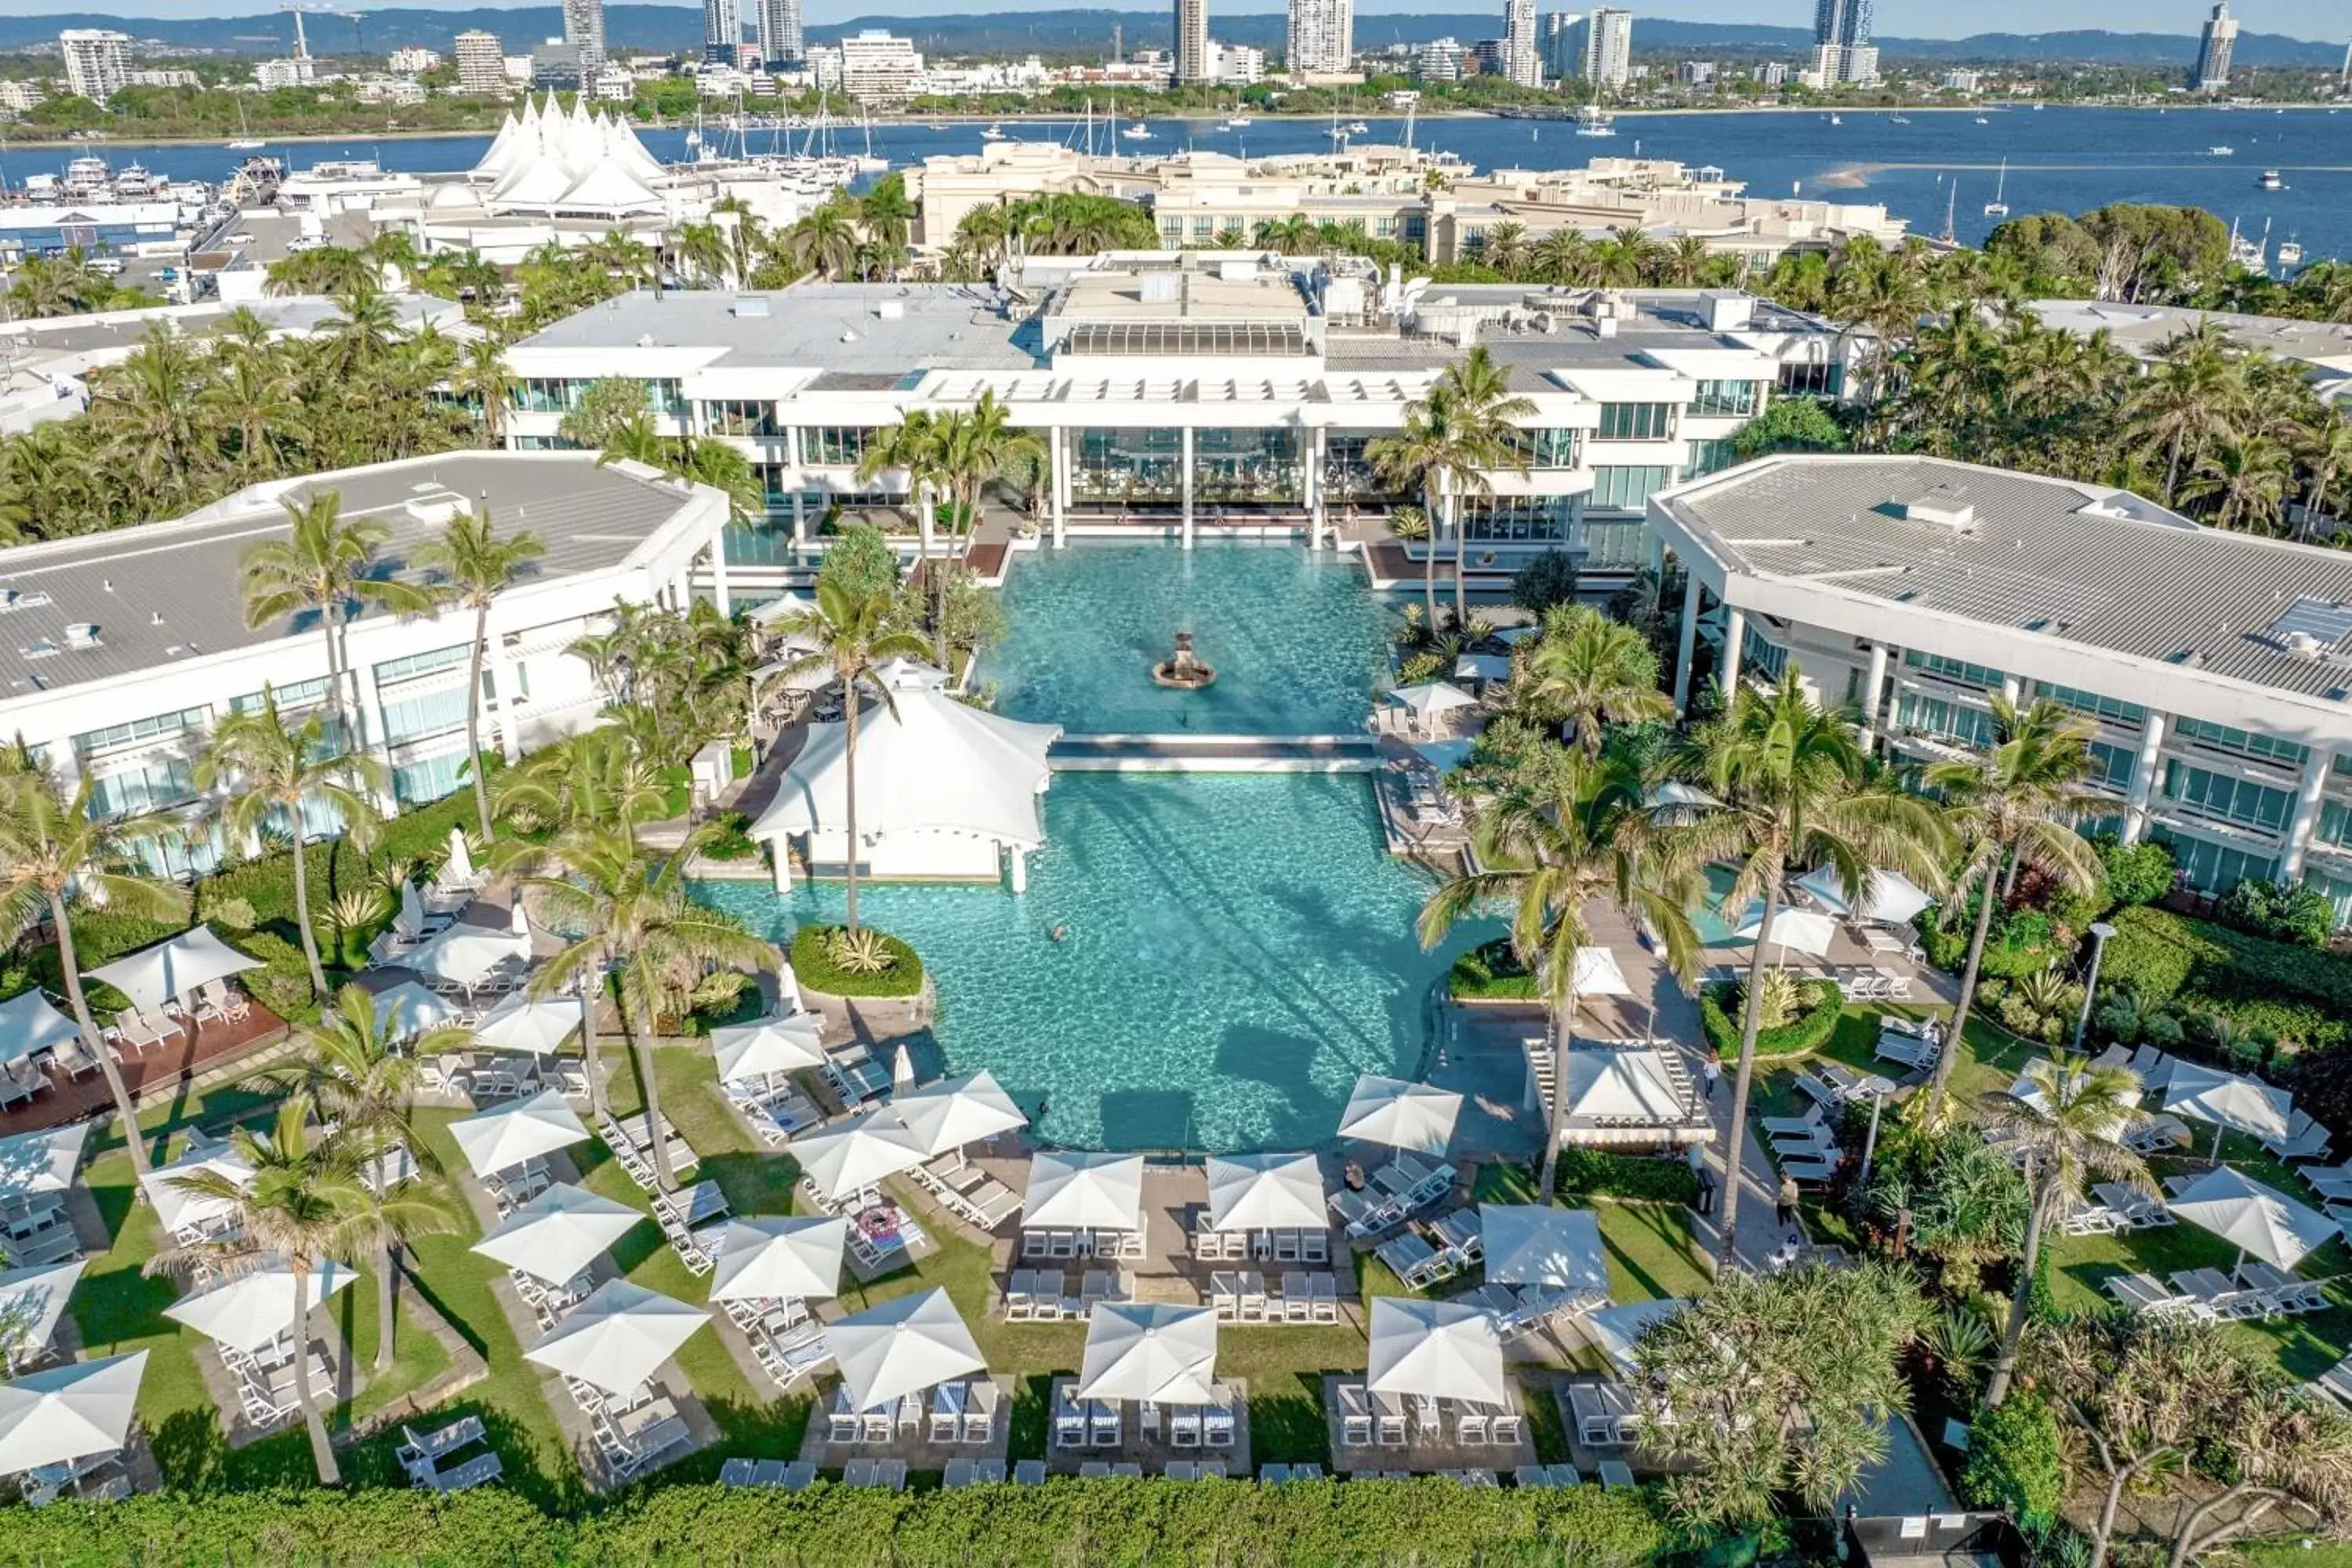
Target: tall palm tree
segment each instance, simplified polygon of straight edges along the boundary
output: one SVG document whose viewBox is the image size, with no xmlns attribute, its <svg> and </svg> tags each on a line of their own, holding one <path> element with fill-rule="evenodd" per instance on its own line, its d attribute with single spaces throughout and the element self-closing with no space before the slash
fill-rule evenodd
<svg viewBox="0 0 2352 1568">
<path fill-rule="evenodd" d="M 430 594 L 415 584 L 373 574 L 377 552 L 392 537 L 388 526 L 373 519 L 342 520 L 340 491 L 327 490 L 301 499 L 289 497 L 280 502 L 292 526 L 286 538 L 263 540 L 247 548 L 240 561 L 247 626 L 256 629 L 281 617 L 316 615 L 326 644 L 329 676 L 328 708 L 337 725 L 339 744 L 361 744 L 364 736 L 348 722 L 343 626 L 358 607 L 371 605 L 403 613 L 418 613 L 431 606 Z"/>
<path fill-rule="evenodd" d="M 493 338 L 484 337 L 468 343 L 460 353 L 450 379 L 452 390 L 479 405 L 488 443 L 495 448 L 503 445 L 509 405 L 518 383 L 503 358 L 503 347 Z"/>
<path fill-rule="evenodd" d="M 415 564 L 441 579 L 435 586 L 444 603 L 473 610 L 474 625 L 469 654 L 467 728 L 469 765 L 479 825 L 486 844 L 496 837 L 482 759 L 479 729 L 482 675 L 487 648 L 488 614 L 498 596 L 514 581 L 523 565 L 545 553 L 544 542 L 528 530 L 505 538 L 499 535 L 487 510 L 465 512 L 452 519 L 439 538 L 426 542 L 415 553 Z M 512 692 L 501 699 L 511 704 Z"/>
<path fill-rule="evenodd" d="M 1545 611 L 1542 631 L 1515 677 L 1517 694 L 1536 713 L 1570 724 L 1576 742 L 1591 756 L 1601 753 L 1607 721 L 1624 723 L 1672 719 L 1673 702 L 1657 689 L 1658 659 L 1642 633 L 1588 606 L 1560 604 Z"/>
<path fill-rule="evenodd" d="M 535 858 L 543 870 L 522 882 L 551 930 L 583 932 L 551 959 L 530 985 L 532 995 L 546 996 L 574 991 L 587 998 L 583 1023 L 583 1047 L 596 1110 L 606 1112 L 596 1018 L 607 975 L 616 981 L 621 1016 L 632 1046 L 650 1126 L 660 1126 L 659 1091 L 650 1047 L 660 1019 L 686 1012 L 698 986 L 713 964 L 740 970 L 772 968 L 778 960 L 772 945 L 751 933 L 735 918 L 698 903 L 687 892 L 685 870 L 698 851 L 726 829 L 720 822 L 702 823 L 659 862 L 646 854 L 625 831 L 587 826 L 558 834 Z M 653 1158 L 660 1187 L 667 1192 L 675 1186 L 665 1140 L 656 1138 Z"/>
<path fill-rule="evenodd" d="M 314 995 L 324 997 L 328 989 L 315 937 L 308 892 L 307 846 L 313 809 L 334 816 L 341 830 L 363 837 L 376 820 L 375 800 L 388 788 L 389 772 L 380 760 L 364 752 L 341 752 L 321 712 L 314 710 L 294 726 L 280 714 L 273 688 L 265 685 L 258 706 L 221 718 L 193 770 L 197 789 L 207 793 L 226 789 L 218 809 L 225 827 L 249 843 L 279 833 L 290 839 L 296 921 Z"/>
<path fill-rule="evenodd" d="M 1562 748 L 1519 773 L 1506 795 L 1477 811 L 1473 834 L 1479 868 L 1450 877 L 1428 900 L 1419 915 L 1418 931 L 1425 947 L 1433 947 L 1463 920 L 1506 903 L 1510 907 L 1512 950 L 1533 974 L 1551 1015 L 1555 1050 L 1550 1120 L 1538 1181 L 1546 1202 L 1550 1202 L 1567 1114 L 1569 1063 L 1577 1008 L 1576 953 L 1593 943 L 1587 911 L 1597 901 L 1610 901 L 1661 936 L 1670 969 L 1686 980 L 1696 970 L 1700 947 L 1686 910 L 1689 899 L 1662 856 L 1646 804 L 1642 773 L 1631 759 L 1614 751 L 1594 755 Z"/>
<path fill-rule="evenodd" d="M 1465 552 L 1462 547 L 1458 497 L 1492 493 L 1487 470 L 1509 468 L 1523 475 L 1529 471 L 1526 455 L 1515 438 L 1514 422 L 1535 415 L 1535 404 L 1508 391 L 1508 374 L 1481 344 L 1444 370 L 1423 396 L 1406 407 L 1399 433 L 1368 443 L 1367 454 L 1383 482 L 1400 489 L 1417 481 L 1433 504 L 1430 510 L 1435 531 L 1452 531 L 1455 547 L 1454 598 L 1457 619 L 1466 616 Z"/>
<path fill-rule="evenodd" d="M 961 413 L 935 414 L 928 409 L 903 411 L 898 424 L 873 432 L 856 467 L 858 483 L 867 486 L 885 471 L 904 470 L 918 508 L 919 571 L 928 593 L 934 585 L 931 555 L 938 498 L 949 492 L 948 435 L 950 422 L 961 424 Z M 935 657 L 942 668 L 946 668 L 944 628 L 935 626 Z"/>
<path fill-rule="evenodd" d="M 2308 512 L 2315 519 L 2326 513 L 2328 498 L 2337 480 L 2352 472 L 2352 424 L 2332 406 L 2325 406 L 2300 423 L 2292 443 L 2297 458 L 2310 477 L 2305 500 Z"/>
<path fill-rule="evenodd" d="M 490 790 L 496 816 L 530 828 L 557 830 L 583 825 L 628 830 L 667 815 L 667 793 L 655 767 L 620 728 L 602 726 L 559 741 L 529 755 L 519 766 L 500 773 Z"/>
<path fill-rule="evenodd" d="M 845 720 L 846 930 L 854 935 L 858 931 L 856 798 L 856 754 L 860 722 L 861 684 L 878 664 L 897 657 L 922 658 L 929 650 L 918 637 L 888 629 L 890 595 L 879 590 L 861 595 L 839 582 L 819 579 L 813 606 L 785 618 L 776 628 L 782 637 L 803 638 L 811 650 L 788 663 L 785 674 L 829 668 L 840 681 L 844 698 Z M 895 702 L 888 690 L 881 689 L 882 705 L 896 719 Z"/>
<path fill-rule="evenodd" d="M 794 266 L 826 279 L 845 277 L 854 266 L 859 237 L 853 208 L 846 201 L 830 200 L 817 206 L 785 233 L 784 251 Z"/>
<path fill-rule="evenodd" d="M 2218 323 L 2207 322 L 2164 345 L 2154 366 L 2139 383 L 2126 407 L 2126 430 L 2137 443 L 2166 451 L 2165 499 L 2168 504 L 2178 500 L 2183 461 L 2233 429 L 2245 400 L 2244 379 L 2231 359 L 2227 337 Z"/>
<path fill-rule="evenodd" d="M 2183 500 L 2211 499 L 2220 502 L 2212 519 L 2218 527 L 2227 530 L 2240 523 L 2254 523 L 2265 533 L 2277 533 L 2276 521 L 2293 486 L 2293 456 L 2284 444 L 2264 432 L 2252 431 L 2241 437 L 2225 437 L 2219 440 L 2179 490 Z"/>
<path fill-rule="evenodd" d="M 1781 910 L 1783 883 L 1790 871 L 1818 862 L 1832 868 L 1850 900 L 1862 896 L 1873 868 L 1900 870 L 1926 888 L 1941 889 L 1947 835 L 1933 808 L 1919 795 L 1867 784 L 1854 713 L 1849 709 L 1823 710 L 1805 693 L 1793 663 L 1769 693 L 1732 681 L 1726 715 L 1685 739 L 1677 768 L 1720 803 L 1681 830 L 1678 850 L 1687 868 L 1734 858 L 1739 867 L 1721 904 L 1732 915 L 1760 902 L 1765 932 Z M 1731 1121 L 1724 1169 L 1720 1257 L 1727 1265 L 1733 1253 L 1767 948 L 1761 939 L 1753 943 L 1746 985 Z"/>
<path fill-rule="evenodd" d="M 1937 1058 L 1930 1097 L 1943 1096 L 1972 1007 L 1994 906 L 2023 867 L 2031 867 L 2073 890 L 2086 890 L 2102 874 L 2096 851 L 2070 825 L 2097 800 L 2085 785 L 2093 765 L 2088 747 L 2096 729 L 2063 706 L 2044 699 L 2021 710 L 1997 692 L 1991 697 L 1992 742 L 1979 756 L 1935 763 L 1922 781 L 1946 803 L 1948 825 L 1963 856 L 1952 887 L 1956 905 L 1973 886 L 1980 899 L 1946 1049 Z"/>
<path fill-rule="evenodd" d="M 437 1163 L 429 1146 L 419 1138 L 411 1117 L 423 1059 L 468 1048 L 476 1037 L 465 1027 L 445 1024 L 418 1033 L 404 1050 L 399 1003 L 379 1012 L 374 996 L 355 984 L 342 988 L 317 1023 L 297 1026 L 293 1033 L 296 1062 L 263 1074 L 263 1081 L 286 1091 L 334 1129 L 334 1137 L 352 1140 L 371 1162 L 396 1148 L 406 1148 L 423 1173 L 431 1173 Z M 443 1187 L 423 1174 L 411 1178 L 404 1195 L 415 1202 L 397 1209 L 365 1205 L 365 1228 L 373 1232 L 380 1331 L 373 1367 L 380 1373 L 394 1363 L 397 1250 L 418 1236 L 450 1233 L 457 1225 Z"/>
<path fill-rule="evenodd" d="M 55 933 L 62 982 L 84 1044 L 96 1058 L 118 1113 L 136 1175 L 149 1172 L 148 1153 L 131 1096 L 89 1006 L 77 956 L 72 917 L 77 909 L 89 906 L 161 920 L 184 919 L 189 900 L 184 889 L 134 870 L 133 841 L 145 825 L 106 819 L 93 810 L 94 782 L 86 776 L 68 798 L 45 773 L 28 770 L 0 776 L 0 926 L 12 944 L 46 918 Z"/>
<path fill-rule="evenodd" d="M 1043 465 L 1047 459 L 1046 444 L 1033 431 L 1013 426 L 1009 410 L 992 390 L 984 390 L 971 411 L 950 414 L 940 430 L 940 474 L 949 498 L 951 523 L 968 537 L 975 535 L 983 517 L 985 488 L 989 483 L 1030 465 Z M 926 593 L 930 601 L 936 655 L 940 668 L 947 668 L 948 656 L 943 604 L 946 573 L 926 573 Z"/>
<path fill-rule="evenodd" d="M 2116 1142 L 2120 1131 L 2132 1120 L 2144 1088 L 2136 1074 L 2122 1066 L 2102 1066 L 2083 1056 L 2064 1052 L 2032 1062 L 2024 1072 L 2029 1087 L 2021 1096 L 2000 1090 L 1983 1097 L 1981 1115 L 2021 1154 L 2032 1194 L 2021 1266 L 2007 1322 L 1986 1394 L 1987 1408 L 2000 1406 L 2010 1390 L 2027 1320 L 2044 1226 L 2065 1201 L 2080 1196 L 2086 1173 L 2152 1188 L 2153 1183 L 2142 1160 Z"/>
<path fill-rule="evenodd" d="M 282 460 L 280 439 L 296 434 L 304 409 L 277 354 L 218 354 L 214 366 L 215 378 L 197 394 L 197 401 L 215 420 L 236 432 L 238 445 L 234 465 L 241 476 L 262 477 L 277 471 Z"/>
</svg>

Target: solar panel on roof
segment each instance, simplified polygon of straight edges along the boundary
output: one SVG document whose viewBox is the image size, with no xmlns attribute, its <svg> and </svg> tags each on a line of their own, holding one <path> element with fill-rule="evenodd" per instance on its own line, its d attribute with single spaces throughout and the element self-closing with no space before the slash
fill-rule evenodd
<svg viewBox="0 0 2352 1568">
<path fill-rule="evenodd" d="M 2305 595 L 2273 622 L 2270 630 L 2283 637 L 2301 633 L 2309 635 L 2330 647 L 2341 645 L 2352 633 L 2352 605 Z"/>
</svg>

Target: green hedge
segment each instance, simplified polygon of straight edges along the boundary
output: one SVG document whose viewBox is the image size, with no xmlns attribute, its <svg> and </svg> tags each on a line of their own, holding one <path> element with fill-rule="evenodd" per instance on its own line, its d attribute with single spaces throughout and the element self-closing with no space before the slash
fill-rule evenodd
<svg viewBox="0 0 2352 1568">
<path fill-rule="evenodd" d="M 878 973 L 858 973 L 842 969 L 834 960 L 831 938 L 844 928 L 836 926 L 803 925 L 795 931 L 789 953 L 797 982 L 813 991 L 834 995 L 885 998 L 911 996 L 920 993 L 924 978 L 922 963 L 910 946 L 899 939 L 861 924 L 860 931 L 880 936 L 894 960 L 891 967 Z"/>
<path fill-rule="evenodd" d="M 1979 1412 L 1971 1426 L 1968 1458 L 1958 1489 L 1969 1505 L 2009 1511 L 2024 1531 L 2038 1540 L 2055 1524 L 2067 1492 L 2059 1421 L 2042 1400 L 2028 1393 L 1996 1408 Z"/>
<path fill-rule="evenodd" d="M 966 1568 L 1069 1563 L 1104 1568 L 1206 1563 L 1339 1568 L 1466 1568 L 1577 1563 L 1580 1568 L 1630 1568 L 1654 1561 L 1668 1546 L 1668 1531 L 1647 1490 L 1467 1489 L 1446 1478 L 1406 1481 L 1307 1482 L 1283 1486 L 1111 1479 L 900 1493 L 823 1484 L 799 1494 L 697 1486 L 656 1487 L 549 1515 L 513 1492 L 492 1487 L 437 1500 L 414 1491 L 373 1489 L 142 1497 L 103 1506 L 62 1501 L 38 1512 L 13 1508 L 0 1536 L 0 1563 L 42 1568 L 194 1568 L 383 1564 L 497 1568 L 709 1564 L 713 1568 Z"/>
<path fill-rule="evenodd" d="M 1456 958 L 1449 975 L 1449 994 L 1455 999 L 1533 999 L 1536 994 L 1535 977 L 1518 959 L 1507 936 L 1486 942 Z"/>
<path fill-rule="evenodd" d="M 2117 932 L 2106 944 L 2101 973 L 2102 987 L 2135 985 L 2156 1001 L 2173 1001 L 2200 1011 L 2220 1012 L 2280 1040 L 2307 1048 L 2352 1041 L 2352 958 L 2258 938 L 2147 905 L 2120 910 L 2112 918 Z"/>
<path fill-rule="evenodd" d="M 1826 1046 L 1833 1034 L 1843 1007 L 1843 997 L 1834 980 L 1801 981 L 1800 994 L 1809 994 L 1812 1000 L 1797 1017 L 1778 1028 L 1759 1029 L 1756 1047 L 1758 1059 L 1797 1058 L 1810 1054 Z M 1739 1054 L 1742 1016 L 1739 982 L 1725 981 L 1707 987 L 1701 993 L 1700 1006 L 1703 1026 L 1710 1043 L 1726 1061 L 1735 1061 Z"/>
<path fill-rule="evenodd" d="M 1688 1205 L 1696 1197 L 1697 1177 L 1685 1159 L 1621 1154 L 1570 1145 L 1560 1152 L 1556 1180 L 1559 1193 L 1570 1197 L 1601 1195 L 1633 1200 Z"/>
</svg>

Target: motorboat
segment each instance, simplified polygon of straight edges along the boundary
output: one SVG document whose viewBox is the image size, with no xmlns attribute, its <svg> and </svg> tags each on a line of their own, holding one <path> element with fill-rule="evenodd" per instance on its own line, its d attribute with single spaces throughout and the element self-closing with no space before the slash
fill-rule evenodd
<svg viewBox="0 0 2352 1568">
<path fill-rule="evenodd" d="M 1000 123 L 992 123 L 982 131 L 981 134 L 982 142 L 999 142 L 1006 139 L 1007 134 Z"/>
<path fill-rule="evenodd" d="M 2282 268 L 2298 267 L 2305 259 L 2305 250 L 2297 240 L 2291 238 L 2279 244 L 2276 250 L 2276 260 Z"/>
<path fill-rule="evenodd" d="M 2208 152 L 2209 155 L 2216 157 L 2230 157 L 2234 155 L 2234 148 L 2228 145 L 2216 144 L 2209 147 Z"/>
<path fill-rule="evenodd" d="M 1123 129 L 1120 134 L 1124 139 L 1139 141 L 1151 139 L 1153 133 L 1146 123 L 1139 121 Z"/>
<path fill-rule="evenodd" d="M 2273 192 L 2281 191 L 2286 188 L 2281 174 L 2278 170 L 2271 169 L 2263 171 L 2258 179 L 2258 189 Z"/>
</svg>

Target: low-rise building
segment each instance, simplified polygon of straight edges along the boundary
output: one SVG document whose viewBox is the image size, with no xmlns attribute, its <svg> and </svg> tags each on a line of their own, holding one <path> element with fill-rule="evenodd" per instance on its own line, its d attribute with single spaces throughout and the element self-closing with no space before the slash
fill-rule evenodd
<svg viewBox="0 0 2352 1568">
<path fill-rule="evenodd" d="M 2352 325 L 2300 319 L 2260 316 L 2167 306 L 2064 300 L 2032 300 L 2027 307 L 2046 327 L 2084 337 L 2102 332 L 2115 347 L 2143 361 L 2152 360 L 2173 340 L 2208 325 L 2218 327 L 2234 348 L 2244 353 L 2261 352 L 2302 366 L 2323 401 L 2352 407 Z"/>
<path fill-rule="evenodd" d="M 412 76 L 432 70 L 439 65 L 442 58 L 438 52 L 427 47 L 410 46 L 393 50 L 388 57 L 388 68 L 395 74 Z"/>
</svg>

